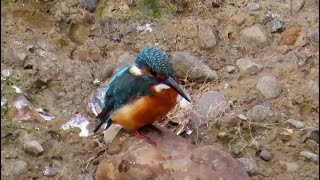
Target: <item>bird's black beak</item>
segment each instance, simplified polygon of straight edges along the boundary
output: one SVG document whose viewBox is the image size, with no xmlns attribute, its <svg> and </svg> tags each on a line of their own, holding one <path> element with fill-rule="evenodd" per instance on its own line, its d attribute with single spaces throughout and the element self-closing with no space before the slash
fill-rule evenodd
<svg viewBox="0 0 320 180">
<path fill-rule="evenodd" d="M 166 79 L 163 83 L 171 87 L 172 88 L 185 99 L 189 102 L 191 103 L 191 99 L 189 97 L 184 91 L 177 83 L 172 77 L 168 77 L 170 78 Z"/>
</svg>

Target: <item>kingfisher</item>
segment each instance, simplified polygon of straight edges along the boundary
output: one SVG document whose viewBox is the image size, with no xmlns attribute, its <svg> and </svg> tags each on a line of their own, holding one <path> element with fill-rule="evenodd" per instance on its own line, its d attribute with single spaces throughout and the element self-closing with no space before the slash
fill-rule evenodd
<svg viewBox="0 0 320 180">
<path fill-rule="evenodd" d="M 106 123 L 106 129 L 113 123 L 121 125 L 123 129 L 133 133 L 134 136 L 141 138 L 150 143 L 154 144 L 148 137 L 138 132 L 144 127 L 147 126 L 156 127 L 152 125 L 155 121 L 161 120 L 176 104 L 178 94 L 188 101 L 191 102 L 190 98 L 181 87 L 180 87 L 171 62 L 168 55 L 161 48 L 153 47 L 146 47 L 141 50 L 133 65 L 126 67 L 113 76 L 108 85 L 105 96 L 102 102 L 103 109 L 97 116 L 98 122 L 94 132 L 97 132 L 102 125 Z"/>
</svg>

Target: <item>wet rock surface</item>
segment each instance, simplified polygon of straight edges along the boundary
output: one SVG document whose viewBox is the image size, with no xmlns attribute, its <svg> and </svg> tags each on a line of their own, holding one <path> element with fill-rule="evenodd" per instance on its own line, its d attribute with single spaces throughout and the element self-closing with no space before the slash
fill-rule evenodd
<svg viewBox="0 0 320 180">
<path fill-rule="evenodd" d="M 95 178 L 99 180 L 111 178 L 118 179 L 125 179 L 130 177 L 130 179 L 153 178 L 167 179 L 176 178 L 197 178 L 205 179 L 209 177 L 216 179 L 222 178 L 229 179 L 249 179 L 249 177 L 237 162 L 237 161 L 228 154 L 210 145 L 197 147 L 189 143 L 182 138 L 167 130 L 163 129 L 164 131 L 163 136 L 156 133 L 148 134 L 151 139 L 156 143 L 156 146 L 151 145 L 140 139 L 132 137 L 123 142 L 122 149 L 120 153 L 111 156 L 100 163 L 97 170 Z"/>
</svg>

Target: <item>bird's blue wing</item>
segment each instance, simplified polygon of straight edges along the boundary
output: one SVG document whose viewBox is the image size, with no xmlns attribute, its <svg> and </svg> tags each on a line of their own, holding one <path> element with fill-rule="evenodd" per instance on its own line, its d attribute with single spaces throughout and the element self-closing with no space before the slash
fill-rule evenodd
<svg viewBox="0 0 320 180">
<path fill-rule="evenodd" d="M 111 113 L 126 104 L 138 99 L 138 98 L 142 96 L 151 95 L 152 93 L 149 87 L 153 85 L 158 82 L 144 75 L 138 76 L 133 75 L 129 71 L 129 67 L 127 67 L 117 73 L 111 80 L 108 87 L 106 92 L 104 101 L 102 101 L 103 110 L 101 112 L 97 117 L 99 119 L 98 124 L 95 130 L 95 133 L 105 122 L 109 126 L 112 122 L 110 118 Z"/>
</svg>

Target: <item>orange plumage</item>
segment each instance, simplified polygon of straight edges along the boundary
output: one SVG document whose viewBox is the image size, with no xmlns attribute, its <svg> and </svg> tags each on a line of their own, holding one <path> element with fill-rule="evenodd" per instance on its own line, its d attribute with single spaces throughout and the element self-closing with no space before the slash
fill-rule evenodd
<svg viewBox="0 0 320 180">
<path fill-rule="evenodd" d="M 171 88 L 162 90 L 161 92 L 157 92 L 154 88 L 152 88 L 153 94 L 152 96 L 145 96 L 130 104 L 124 106 L 112 114 L 111 119 L 115 122 L 123 126 L 123 128 L 127 130 L 132 131 L 136 130 L 148 124 L 151 124 L 158 120 L 160 120 L 174 107 L 176 103 L 177 95 L 176 91 Z"/>
</svg>

